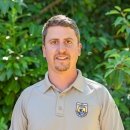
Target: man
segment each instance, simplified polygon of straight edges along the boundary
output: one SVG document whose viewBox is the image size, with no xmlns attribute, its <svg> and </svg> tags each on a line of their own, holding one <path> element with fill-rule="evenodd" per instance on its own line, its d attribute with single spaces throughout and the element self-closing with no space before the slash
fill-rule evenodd
<svg viewBox="0 0 130 130">
<path fill-rule="evenodd" d="M 78 57 L 81 53 L 82 46 L 80 42 L 80 36 L 78 28 L 75 22 L 71 19 L 63 15 L 57 15 L 48 20 L 45 24 L 43 30 L 42 34 L 43 38 L 43 45 L 42 49 L 43 51 L 43 55 L 46 59 L 48 64 L 48 71 L 45 76 L 45 79 L 35 84 L 23 91 L 14 108 L 10 129 L 11 130 L 124 130 L 120 116 L 117 108 L 112 98 L 109 93 L 105 88 L 105 87 L 98 83 L 83 77 L 80 70 L 76 69 L 76 64 Z"/>
</svg>

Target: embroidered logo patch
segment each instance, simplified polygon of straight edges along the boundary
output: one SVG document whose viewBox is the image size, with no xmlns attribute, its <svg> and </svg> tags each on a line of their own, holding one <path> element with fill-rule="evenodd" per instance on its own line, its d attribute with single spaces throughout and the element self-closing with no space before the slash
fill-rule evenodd
<svg viewBox="0 0 130 130">
<path fill-rule="evenodd" d="M 77 102 L 76 105 L 76 114 L 80 117 L 85 117 L 87 115 L 88 111 L 88 104 L 86 103 L 81 103 Z"/>
</svg>

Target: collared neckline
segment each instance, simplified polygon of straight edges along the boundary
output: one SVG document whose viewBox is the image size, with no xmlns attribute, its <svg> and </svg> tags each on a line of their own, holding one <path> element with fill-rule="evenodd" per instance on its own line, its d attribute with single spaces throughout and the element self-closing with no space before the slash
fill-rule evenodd
<svg viewBox="0 0 130 130">
<path fill-rule="evenodd" d="M 78 74 L 76 79 L 70 86 L 71 88 L 71 86 L 75 88 L 81 92 L 83 93 L 85 88 L 85 80 L 83 76 L 82 75 L 81 71 L 78 69 L 77 68 L 77 72 Z"/>
<path fill-rule="evenodd" d="M 85 80 L 83 76 L 82 75 L 81 71 L 78 69 L 77 70 L 77 74 L 78 72 L 76 80 L 67 88 L 62 92 L 64 92 L 70 90 L 72 87 L 77 89 L 78 90 L 83 93 L 84 92 L 85 84 Z M 53 87 L 54 88 L 55 87 L 50 81 L 48 77 L 48 72 L 46 72 L 44 81 L 45 85 L 43 88 L 43 93 L 46 93 L 49 89 L 49 88 Z M 58 89 L 57 87 L 56 89 Z"/>
</svg>

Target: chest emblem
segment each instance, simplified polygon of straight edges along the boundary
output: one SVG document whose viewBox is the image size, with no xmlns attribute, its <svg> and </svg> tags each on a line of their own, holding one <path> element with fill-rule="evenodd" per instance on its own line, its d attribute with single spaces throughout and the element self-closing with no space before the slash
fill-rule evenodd
<svg viewBox="0 0 130 130">
<path fill-rule="evenodd" d="M 87 115 L 88 111 L 88 104 L 86 103 L 81 103 L 77 102 L 76 105 L 76 114 L 80 117 L 85 117 Z"/>
</svg>

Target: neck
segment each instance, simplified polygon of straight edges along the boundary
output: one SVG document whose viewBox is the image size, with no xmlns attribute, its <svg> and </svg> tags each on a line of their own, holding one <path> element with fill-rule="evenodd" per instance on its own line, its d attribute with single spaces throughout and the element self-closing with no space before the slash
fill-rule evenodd
<svg viewBox="0 0 130 130">
<path fill-rule="evenodd" d="M 49 71 L 48 69 L 49 78 L 50 82 L 61 91 L 65 90 L 67 88 L 74 82 L 77 77 L 77 70 L 75 69 L 72 71 L 70 71 L 68 70 L 64 72 L 57 72 L 57 73 L 53 71 Z"/>
</svg>

